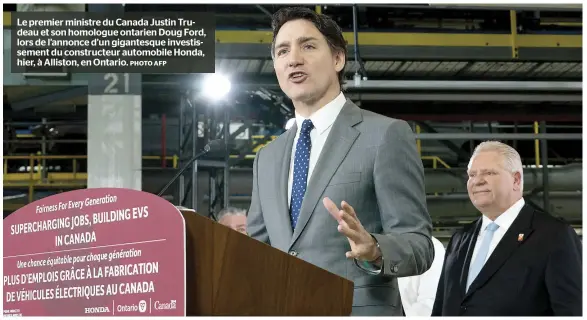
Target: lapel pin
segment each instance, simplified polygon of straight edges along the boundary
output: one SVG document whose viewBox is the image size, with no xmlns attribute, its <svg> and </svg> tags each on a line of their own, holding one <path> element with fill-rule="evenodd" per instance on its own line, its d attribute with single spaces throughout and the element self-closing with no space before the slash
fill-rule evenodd
<svg viewBox="0 0 587 320">
<path fill-rule="evenodd" d="M 524 234 L 522 233 L 521 232 L 518 236 L 518 242 L 522 242 L 524 238 Z"/>
</svg>

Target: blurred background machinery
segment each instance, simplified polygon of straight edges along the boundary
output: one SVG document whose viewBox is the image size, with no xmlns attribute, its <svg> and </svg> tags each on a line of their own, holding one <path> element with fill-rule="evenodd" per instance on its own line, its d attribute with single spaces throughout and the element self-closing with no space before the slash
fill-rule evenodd
<svg viewBox="0 0 587 320">
<path fill-rule="evenodd" d="M 318 12 L 332 16 L 343 27 L 348 43 L 346 94 L 363 108 L 410 122 L 417 136 L 417 146 L 425 167 L 429 209 L 435 225 L 435 235 L 445 240 L 457 226 L 478 216 L 467 197 L 465 168 L 472 150 L 482 140 L 495 139 L 510 143 L 521 153 L 525 167 L 525 188 L 528 200 L 575 225 L 577 232 L 582 233 L 582 9 L 580 5 L 445 5 L 375 5 L 371 6 L 329 5 L 310 7 Z M 194 94 L 202 84 L 203 75 L 142 75 L 142 183 L 144 191 L 157 192 L 190 157 L 212 139 L 223 138 L 229 143 L 226 152 L 208 155 L 168 190 L 165 197 L 174 203 L 196 208 L 199 213 L 210 216 L 227 204 L 248 209 L 252 178 L 251 165 L 257 150 L 283 132 L 286 123 L 293 115 L 293 107 L 277 86 L 269 50 L 271 40 L 270 15 L 282 6 L 275 5 L 184 5 L 126 4 L 124 11 L 203 11 L 216 13 L 216 71 L 230 75 L 232 82 L 230 99 L 222 103 L 210 103 Z M 14 74 L 4 67 L 4 216 L 32 201 L 58 192 L 87 187 L 87 153 L 88 75 L 71 73 L 64 69 L 49 75 Z M 108 5 L 4 5 L 4 66 L 10 66 L 10 12 L 17 11 L 85 11 L 109 9 Z"/>
</svg>

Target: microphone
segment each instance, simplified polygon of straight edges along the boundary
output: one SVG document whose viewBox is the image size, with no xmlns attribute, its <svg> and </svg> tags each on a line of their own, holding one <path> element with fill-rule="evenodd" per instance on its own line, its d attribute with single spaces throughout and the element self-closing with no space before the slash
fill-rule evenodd
<svg viewBox="0 0 587 320">
<path fill-rule="evenodd" d="M 223 150 L 225 146 L 225 143 L 223 139 L 217 139 L 209 142 L 204 148 L 204 150 L 206 153 L 211 152 L 215 152 Z M 195 159 L 191 161 L 195 161 L 197 159 Z"/>
<path fill-rule="evenodd" d="M 188 161 L 176 174 L 158 193 L 157 196 L 161 196 L 192 164 L 194 162 L 203 156 L 211 152 L 215 152 L 223 150 L 225 146 L 224 139 L 218 139 L 209 142 L 203 149 L 203 151 L 197 154 Z M 191 183 L 196 183 L 195 181 Z"/>
</svg>

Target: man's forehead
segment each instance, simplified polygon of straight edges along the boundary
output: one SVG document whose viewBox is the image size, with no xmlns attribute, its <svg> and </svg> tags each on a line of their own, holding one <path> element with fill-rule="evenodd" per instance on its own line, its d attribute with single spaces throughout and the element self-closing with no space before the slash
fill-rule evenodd
<svg viewBox="0 0 587 320">
<path fill-rule="evenodd" d="M 246 220 L 246 216 L 242 215 L 227 215 L 223 217 L 222 220 L 231 221 L 231 222 L 244 220 L 245 222 Z"/>
<path fill-rule="evenodd" d="M 310 38 L 319 39 L 321 35 L 320 31 L 318 30 L 312 22 L 302 19 L 295 20 L 289 21 L 282 26 L 276 36 L 276 42 L 283 41 L 297 41 L 304 40 L 304 38 Z"/>
<path fill-rule="evenodd" d="M 492 151 L 483 151 L 475 155 L 471 161 L 469 166 L 468 171 L 475 170 L 493 170 L 501 168 L 502 162 L 502 158 L 500 154 L 496 152 Z"/>
<path fill-rule="evenodd" d="M 502 159 L 502 157 L 498 152 L 492 151 L 481 151 L 474 156 L 472 160 L 473 163 L 477 163 L 494 162 Z"/>
</svg>

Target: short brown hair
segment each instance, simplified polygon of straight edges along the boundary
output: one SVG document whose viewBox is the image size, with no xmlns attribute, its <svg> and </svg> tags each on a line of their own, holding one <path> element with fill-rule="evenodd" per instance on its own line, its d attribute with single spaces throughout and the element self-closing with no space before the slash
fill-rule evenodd
<svg viewBox="0 0 587 320">
<path fill-rule="evenodd" d="M 273 32 L 273 39 L 271 47 L 271 55 L 273 59 L 275 56 L 275 40 L 279 31 L 284 24 L 290 21 L 303 19 L 313 23 L 314 25 L 325 38 L 330 48 L 334 52 L 342 52 L 345 57 L 345 64 L 346 66 L 347 42 L 344 38 L 341 29 L 333 19 L 325 15 L 319 14 L 312 10 L 304 7 L 287 7 L 279 10 L 273 14 L 271 24 Z M 344 82 L 344 68 L 338 72 L 338 78 L 341 89 Z"/>
</svg>

